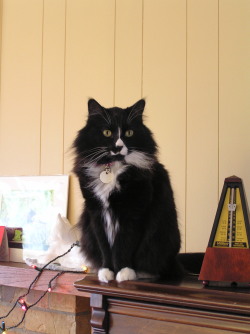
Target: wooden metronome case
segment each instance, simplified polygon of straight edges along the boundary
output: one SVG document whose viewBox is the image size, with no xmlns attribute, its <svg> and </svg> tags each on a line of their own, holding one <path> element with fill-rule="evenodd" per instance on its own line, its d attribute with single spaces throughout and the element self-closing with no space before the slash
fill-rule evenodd
<svg viewBox="0 0 250 334">
<path fill-rule="evenodd" d="M 226 282 L 230 284 L 245 283 L 248 285 L 250 284 L 250 250 L 249 246 L 250 236 L 249 213 L 242 180 L 235 176 L 233 176 L 225 179 L 223 188 L 219 203 L 212 230 L 208 245 L 204 258 L 199 277 L 199 280 L 202 280 L 204 285 L 216 285 L 216 282 Z M 219 227 L 222 210 L 225 210 L 225 201 L 227 193 L 230 188 L 238 189 L 238 194 L 240 195 L 239 202 L 240 204 L 237 210 L 242 210 L 241 215 L 242 216 L 241 227 L 245 229 L 245 241 L 243 247 L 239 246 L 229 247 L 230 246 L 222 247 L 215 246 L 219 243 L 214 239 L 218 236 L 216 233 Z"/>
</svg>

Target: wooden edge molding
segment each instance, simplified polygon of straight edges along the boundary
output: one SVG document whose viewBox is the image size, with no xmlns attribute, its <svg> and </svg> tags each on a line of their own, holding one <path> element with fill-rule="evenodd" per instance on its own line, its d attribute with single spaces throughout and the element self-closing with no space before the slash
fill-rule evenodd
<svg viewBox="0 0 250 334">
<path fill-rule="evenodd" d="M 20 288 L 28 288 L 32 281 L 34 280 L 38 273 L 38 271 L 22 263 L 6 262 L 0 262 L 0 285 L 15 287 Z M 82 279 L 86 277 L 86 274 L 72 273 L 65 273 L 57 278 L 54 282 L 53 287 L 53 292 L 78 296 L 86 297 L 90 297 L 89 293 L 79 291 L 74 287 L 74 282 Z M 37 290 L 44 291 L 48 289 L 48 283 L 59 271 L 45 270 L 32 289 Z"/>
</svg>

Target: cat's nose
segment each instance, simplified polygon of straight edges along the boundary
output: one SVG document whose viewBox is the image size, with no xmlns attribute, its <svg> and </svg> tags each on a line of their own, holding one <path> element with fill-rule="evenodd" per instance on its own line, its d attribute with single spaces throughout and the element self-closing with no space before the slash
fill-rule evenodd
<svg viewBox="0 0 250 334">
<path fill-rule="evenodd" d="M 124 145 L 124 143 L 120 138 L 116 141 L 115 146 L 118 147 L 122 148 Z"/>
<path fill-rule="evenodd" d="M 122 150 L 123 146 L 116 146 L 115 147 L 114 146 L 112 150 L 114 153 L 118 153 Z"/>
</svg>

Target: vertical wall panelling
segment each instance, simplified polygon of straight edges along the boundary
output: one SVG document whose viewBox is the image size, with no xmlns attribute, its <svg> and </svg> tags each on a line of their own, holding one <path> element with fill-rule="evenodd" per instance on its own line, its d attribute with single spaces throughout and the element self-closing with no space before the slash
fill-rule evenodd
<svg viewBox="0 0 250 334">
<path fill-rule="evenodd" d="M 218 0 L 208 0 L 204 1 L 196 0 L 188 0 L 187 4 L 187 180 L 186 249 L 188 251 L 204 251 L 207 245 L 217 207 L 218 195 Z"/>
<path fill-rule="evenodd" d="M 65 135 L 64 139 L 65 155 L 65 173 L 69 173 L 72 168 L 72 155 L 68 151 L 77 132 L 83 125 L 86 119 L 87 107 L 87 100 L 90 96 L 95 98 L 105 105 L 112 106 L 114 99 L 114 33 L 115 11 L 115 0 L 84 0 L 67 0 L 66 35 L 66 50 L 65 95 Z M 71 222 L 76 222 L 78 216 L 81 209 L 81 196 L 76 179 L 72 177 L 71 181 L 69 217 Z"/>
<path fill-rule="evenodd" d="M 148 124 L 154 133 L 160 148 L 160 159 L 165 166 L 169 170 L 176 198 L 182 237 L 182 248 L 184 251 L 185 245 L 185 167 L 186 154 L 185 150 L 186 142 L 186 0 L 158 1 L 144 0 L 143 49 L 143 94 L 147 99 L 147 108 Z"/>
<path fill-rule="evenodd" d="M 121 106 L 125 107 L 134 103 L 141 98 L 141 82 L 142 60 L 142 0 L 116 0 L 116 22 L 115 45 L 115 104 Z"/>
<path fill-rule="evenodd" d="M 219 105 L 220 109 L 220 135 L 219 139 L 220 147 L 220 162 L 219 160 L 220 190 L 225 178 L 233 174 L 242 178 L 245 186 L 248 203 L 250 203 L 250 177 L 249 173 L 250 165 L 250 133 L 249 129 L 250 119 L 250 25 L 250 0 L 240 0 L 236 1 L 230 0 L 220 0 L 219 16 L 220 20 L 220 37 L 219 62 L 220 66 L 219 81 L 220 101 Z"/>
<path fill-rule="evenodd" d="M 146 122 L 153 132 L 159 145 L 159 157 L 170 173 L 176 200 L 182 236 L 182 251 L 205 251 L 210 234 L 224 178 L 233 174 L 243 178 L 249 203 L 250 180 L 249 176 L 250 160 L 250 102 L 249 98 L 250 84 L 250 0 L 46 0 L 0 0 L 1 37 L 0 137 L 0 175 L 29 175 L 70 173 L 73 165 L 73 155 L 70 148 L 77 132 L 85 122 L 87 114 L 87 99 L 92 96 L 106 106 L 119 105 L 125 107 L 141 97 L 146 97 Z M 71 176 L 69 219 L 73 225 L 81 212 L 82 198 L 76 178 Z"/>
<path fill-rule="evenodd" d="M 64 154 L 63 150 L 64 98 L 64 78 L 65 22 L 65 0 L 44 0 L 43 38 L 42 67 L 42 108 L 41 131 L 41 174 L 58 174 L 63 173 L 63 166 Z"/>
<path fill-rule="evenodd" d="M 3 9 L 2 40 L 1 71 L 1 108 L 0 131 L 0 155 L 1 159 L 0 170 L 0 174 L 9 175 L 35 175 L 39 174 L 40 158 L 40 127 L 41 105 L 41 64 L 42 32 L 43 0 L 39 0 L 35 1 L 31 0 L 3 0 Z"/>
</svg>

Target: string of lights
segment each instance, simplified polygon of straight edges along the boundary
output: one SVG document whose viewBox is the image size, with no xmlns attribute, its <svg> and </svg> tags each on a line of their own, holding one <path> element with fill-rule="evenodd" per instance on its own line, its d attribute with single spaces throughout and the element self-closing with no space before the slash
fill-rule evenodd
<svg viewBox="0 0 250 334">
<path fill-rule="evenodd" d="M 38 304 L 40 301 L 47 293 L 52 291 L 52 282 L 56 280 L 57 278 L 65 273 L 86 273 L 89 269 L 85 266 L 84 266 L 82 271 L 76 271 L 64 270 L 59 272 L 53 277 L 52 277 L 48 283 L 48 289 L 44 291 L 44 293 L 32 304 L 28 305 L 25 300 L 25 298 L 30 292 L 33 286 L 38 280 L 42 274 L 45 269 L 52 263 L 53 263 L 58 259 L 65 256 L 67 254 L 76 246 L 80 247 L 79 246 L 79 242 L 78 241 L 74 243 L 73 243 L 69 249 L 64 253 L 56 257 L 40 268 L 36 265 L 32 265 L 32 268 L 38 271 L 38 274 L 30 284 L 28 288 L 26 293 L 18 297 L 11 309 L 10 309 L 6 315 L 0 317 L 0 320 L 5 319 L 10 315 L 17 305 L 20 306 L 24 313 L 20 321 L 16 324 L 10 327 L 6 327 L 5 321 L 2 321 L 2 325 L 0 328 L 0 334 L 7 334 L 8 330 L 16 328 L 21 325 L 25 318 L 26 314 L 30 308 L 31 308 Z"/>
</svg>

